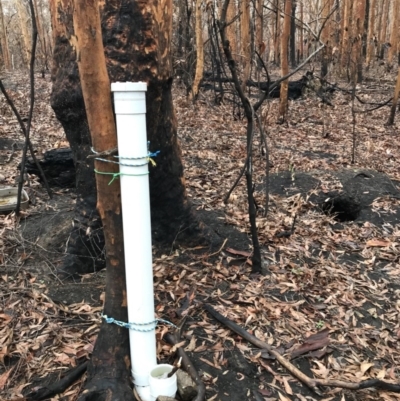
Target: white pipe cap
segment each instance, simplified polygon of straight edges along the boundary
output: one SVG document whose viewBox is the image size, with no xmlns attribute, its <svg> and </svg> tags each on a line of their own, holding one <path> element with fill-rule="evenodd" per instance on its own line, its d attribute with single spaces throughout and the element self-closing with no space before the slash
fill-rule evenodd
<svg viewBox="0 0 400 401">
<path fill-rule="evenodd" d="M 145 82 L 117 82 L 111 84 L 111 91 L 114 92 L 143 92 L 147 91 L 147 83 Z"/>
</svg>

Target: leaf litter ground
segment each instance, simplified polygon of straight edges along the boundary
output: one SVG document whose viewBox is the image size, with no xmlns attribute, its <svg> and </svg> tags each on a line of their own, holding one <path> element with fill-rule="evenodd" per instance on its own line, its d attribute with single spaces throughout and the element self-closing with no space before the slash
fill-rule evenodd
<svg viewBox="0 0 400 401">
<path fill-rule="evenodd" d="M 398 124 L 390 128 L 384 126 L 389 111 L 388 107 L 357 116 L 357 136 L 356 163 L 351 166 L 352 126 L 351 101 L 346 93 L 338 92 L 333 97 L 334 108 L 324 106 L 312 94 L 289 104 L 289 124 L 277 125 L 277 101 L 266 102 L 262 114 L 268 135 L 272 181 L 282 173 L 287 179 L 271 186 L 269 214 L 263 218 L 265 167 L 265 157 L 256 135 L 254 150 L 255 197 L 259 207 L 258 228 L 268 274 L 264 277 L 251 275 L 249 230 L 245 184 L 242 179 L 226 206 L 222 201 L 243 165 L 246 155 L 245 123 L 234 117 L 230 103 L 214 107 L 211 93 L 203 93 L 195 105 L 188 102 L 178 87 L 174 93 L 188 194 L 201 219 L 226 241 L 224 249 L 194 248 L 174 248 L 154 251 L 156 314 L 177 324 L 186 315 L 185 333 L 186 348 L 207 387 L 207 400 L 400 400 L 399 394 L 371 389 L 352 392 L 335 388 L 325 389 L 322 397 L 312 393 L 291 376 L 266 352 L 255 348 L 215 320 L 202 309 L 202 302 L 210 304 L 219 312 L 280 351 L 304 372 L 312 376 L 357 382 L 370 377 L 399 384 L 400 340 L 400 230 L 399 199 L 382 193 L 372 201 L 370 218 L 338 223 L 333 216 L 324 214 L 313 202 L 313 195 L 339 191 L 344 187 L 336 174 L 342 170 L 386 173 L 397 191 L 400 183 Z M 57 380 L 63 373 L 90 357 L 99 327 L 103 297 L 104 271 L 84 276 L 80 282 L 60 282 L 55 273 L 64 254 L 76 195 L 70 190 L 59 190 L 50 202 L 36 177 L 31 177 L 28 191 L 33 202 L 20 221 L 13 214 L 1 216 L 0 321 L 0 392 L 5 400 L 16 399 L 31 390 Z M 32 136 L 34 147 L 40 153 L 52 148 L 68 146 L 49 105 L 50 82 L 37 77 L 37 97 Z M 1 184 L 14 185 L 23 142 L 15 119 L 1 97 L 0 142 Z M 364 101 L 381 102 L 391 96 L 395 77 L 387 76 L 382 82 L 368 81 L 358 89 Z M 8 86 L 19 109 L 28 110 L 26 74 L 14 73 L 8 77 Z M 157 331 L 159 359 L 170 361 L 174 349 L 161 338 L 168 328 L 160 326 Z M 76 400 L 83 383 L 84 377 L 64 393 L 52 399 Z M 290 228 L 296 214 L 295 232 L 287 238 L 275 235 Z M 311 186 L 303 185 L 306 174 L 314 178 Z"/>
</svg>

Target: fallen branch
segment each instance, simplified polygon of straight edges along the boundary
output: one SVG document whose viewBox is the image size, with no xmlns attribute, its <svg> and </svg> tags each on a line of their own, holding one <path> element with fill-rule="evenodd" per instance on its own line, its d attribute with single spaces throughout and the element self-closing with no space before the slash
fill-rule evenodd
<svg viewBox="0 0 400 401">
<path fill-rule="evenodd" d="M 393 392 L 400 393 L 400 384 L 395 384 L 386 382 L 379 379 L 372 379 L 366 380 L 356 383 L 347 382 L 339 380 L 321 379 L 310 378 L 302 372 L 270 345 L 260 340 L 232 321 L 222 315 L 209 305 L 203 304 L 204 309 L 212 315 L 217 320 L 222 323 L 243 338 L 259 348 L 267 350 L 270 354 L 276 358 L 280 364 L 288 370 L 292 375 L 319 395 L 322 395 L 318 387 L 337 387 L 352 390 L 358 390 L 372 387 Z"/>
</svg>

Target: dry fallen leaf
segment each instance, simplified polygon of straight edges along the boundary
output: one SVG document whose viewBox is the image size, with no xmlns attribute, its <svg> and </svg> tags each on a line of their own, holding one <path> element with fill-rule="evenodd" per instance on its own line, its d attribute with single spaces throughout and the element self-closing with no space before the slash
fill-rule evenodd
<svg viewBox="0 0 400 401">
<path fill-rule="evenodd" d="M 367 241 L 366 246 L 369 247 L 386 247 L 391 245 L 391 242 L 386 240 L 372 239 L 374 240 L 371 240 Z"/>
<path fill-rule="evenodd" d="M 6 371 L 2 374 L 0 376 L 0 390 L 3 390 L 7 382 L 10 375 L 14 368 L 13 366 L 12 368 Z"/>
<path fill-rule="evenodd" d="M 374 366 L 374 363 L 363 362 L 360 366 L 361 373 L 364 375 L 370 368 Z"/>
</svg>

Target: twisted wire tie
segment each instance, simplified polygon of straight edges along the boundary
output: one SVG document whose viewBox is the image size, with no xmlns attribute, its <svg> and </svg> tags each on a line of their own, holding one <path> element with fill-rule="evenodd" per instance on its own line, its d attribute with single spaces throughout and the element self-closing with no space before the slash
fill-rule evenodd
<svg viewBox="0 0 400 401">
<path fill-rule="evenodd" d="M 145 163 L 137 164 L 128 164 L 106 159 L 100 157 L 96 157 L 95 160 L 110 163 L 116 164 L 129 167 L 139 167 L 147 165 L 150 161 L 153 167 L 156 166 L 156 162 L 153 159 L 153 157 L 157 157 L 160 151 L 152 152 L 149 151 L 147 156 L 139 157 L 122 157 L 114 154 L 114 158 L 118 158 L 129 160 L 140 160 L 145 159 L 146 161 Z M 112 185 L 113 181 L 123 175 L 128 176 L 141 176 L 150 174 L 148 172 L 140 174 L 130 174 L 118 172 L 114 173 L 110 172 L 102 172 L 94 169 L 95 174 L 109 175 L 113 176 L 108 185 Z M 96 154 L 100 154 L 100 152 L 97 152 L 92 146 L 91 149 L 92 153 Z M 107 152 L 102 152 L 103 154 Z"/>
<path fill-rule="evenodd" d="M 111 324 L 115 324 L 121 327 L 140 332 L 149 332 L 154 330 L 157 325 L 157 323 L 163 323 L 171 326 L 175 328 L 177 328 L 177 326 L 173 324 L 173 323 L 163 319 L 159 318 L 156 319 L 152 321 L 145 323 L 141 323 L 123 322 L 107 316 L 102 314 L 102 318 L 104 319 L 106 323 Z M 149 325 L 154 325 L 154 327 L 147 329 L 141 329 L 136 326 L 147 326 Z"/>
</svg>

